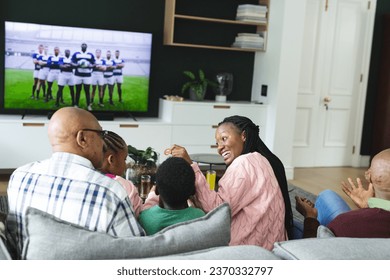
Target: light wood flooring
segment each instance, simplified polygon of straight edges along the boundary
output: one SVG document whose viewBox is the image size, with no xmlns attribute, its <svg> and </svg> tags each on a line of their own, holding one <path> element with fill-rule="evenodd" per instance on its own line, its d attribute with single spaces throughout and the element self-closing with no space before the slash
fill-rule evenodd
<svg viewBox="0 0 390 280">
<path fill-rule="evenodd" d="M 365 182 L 364 175 L 366 168 L 338 167 L 326 167 L 322 168 L 295 168 L 294 173 L 294 180 L 290 180 L 289 182 L 294 185 L 314 194 L 317 195 L 322 191 L 326 189 L 331 189 L 335 191 L 342 196 L 345 201 L 354 209 L 356 208 L 352 201 L 345 195 L 341 189 L 341 181 L 345 180 L 349 177 L 353 178 L 354 180 L 358 177 L 362 179 L 363 182 Z M 9 175 L 5 174 L 0 174 L 0 195 L 5 194 L 9 178 Z"/>
<path fill-rule="evenodd" d="M 350 176 L 356 183 L 356 178 L 360 178 L 364 184 L 366 181 L 364 175 L 366 168 L 340 167 L 325 167 L 321 168 L 294 168 L 294 180 L 289 180 L 290 183 L 307 191 L 317 195 L 322 191 L 326 189 L 330 189 L 338 193 L 348 204 L 352 209 L 356 209 L 356 207 L 353 203 L 348 196 L 345 195 L 341 188 L 341 181 L 346 181 Z"/>
<path fill-rule="evenodd" d="M 6 193 L 6 191 L 10 175 L 8 174 L 0 174 L 0 195 L 2 195 Z"/>
</svg>

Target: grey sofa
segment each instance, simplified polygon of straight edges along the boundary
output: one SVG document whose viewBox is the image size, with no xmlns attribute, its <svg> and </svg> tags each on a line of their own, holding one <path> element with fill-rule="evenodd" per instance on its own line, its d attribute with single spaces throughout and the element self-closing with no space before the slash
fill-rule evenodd
<svg viewBox="0 0 390 280">
<path fill-rule="evenodd" d="M 257 246 L 228 246 L 230 238 L 230 209 L 227 204 L 223 204 L 201 218 L 171 226 L 154 235 L 146 237 L 130 237 L 116 238 L 103 233 L 93 232 L 72 224 L 65 222 L 39 210 L 30 208 L 27 213 L 27 238 L 22 255 L 22 259 L 136 259 L 147 258 L 170 259 L 233 259 L 242 260 L 246 259 L 257 260 L 294 260 L 305 259 L 309 260 L 328 259 L 344 259 L 348 260 L 367 259 L 390 259 L 390 239 L 339 238 L 333 237 L 330 231 L 324 227 L 320 227 L 316 238 L 276 242 L 272 252 Z M 10 255 L 1 237 L 0 240 L 0 259 L 10 259 Z"/>
</svg>

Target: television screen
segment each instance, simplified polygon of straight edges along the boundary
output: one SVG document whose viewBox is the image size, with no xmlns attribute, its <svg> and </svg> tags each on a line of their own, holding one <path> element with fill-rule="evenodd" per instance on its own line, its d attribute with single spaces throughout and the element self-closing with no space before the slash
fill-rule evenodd
<svg viewBox="0 0 390 280">
<path fill-rule="evenodd" d="M 5 21 L 5 56 L 3 110 L 26 112 L 49 112 L 65 106 L 75 106 L 96 112 L 133 113 L 148 111 L 150 70 L 151 60 L 152 34 L 147 33 L 50 25 Z"/>
</svg>

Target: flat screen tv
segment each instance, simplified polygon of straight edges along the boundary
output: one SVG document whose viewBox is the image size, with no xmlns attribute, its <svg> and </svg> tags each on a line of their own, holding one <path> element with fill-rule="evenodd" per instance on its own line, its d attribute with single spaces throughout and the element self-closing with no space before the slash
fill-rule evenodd
<svg viewBox="0 0 390 280">
<path fill-rule="evenodd" d="M 147 115 L 150 103 L 149 90 L 152 42 L 152 33 L 147 33 L 63 26 L 5 21 L 4 89 L 0 98 L 2 103 L 1 110 L 6 113 L 37 114 L 46 114 L 65 106 L 77 106 L 98 113 L 107 113 L 115 115 Z"/>
</svg>

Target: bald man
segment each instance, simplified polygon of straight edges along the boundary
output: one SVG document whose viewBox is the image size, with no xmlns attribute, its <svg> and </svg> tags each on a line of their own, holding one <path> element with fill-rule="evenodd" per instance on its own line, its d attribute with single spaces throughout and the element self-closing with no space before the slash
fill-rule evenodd
<svg viewBox="0 0 390 280">
<path fill-rule="evenodd" d="M 329 223 L 325 224 L 333 233 L 336 237 L 348 237 L 365 238 L 369 237 L 390 238 L 390 149 L 386 149 L 375 155 L 368 170 L 365 175 L 369 184 L 366 189 L 358 177 L 356 186 L 351 178 L 348 178 L 348 183 L 342 182 L 342 189 L 354 202 L 360 209 L 343 211 L 335 216 Z M 296 197 L 297 209 L 305 218 L 304 225 L 304 237 L 315 237 L 317 229 L 320 223 L 317 219 L 321 213 L 321 210 L 328 209 L 332 209 L 333 205 L 327 205 L 326 207 L 317 209 L 318 207 L 308 200 L 300 197 Z M 326 202 L 331 203 L 332 199 Z M 333 193 L 335 199 L 338 199 Z"/>
<path fill-rule="evenodd" d="M 103 130 L 94 116 L 89 112 L 82 109 L 70 107 L 65 107 L 55 112 L 48 125 L 48 134 L 53 153 L 51 158 L 41 161 L 28 164 L 17 169 L 12 175 L 7 189 L 9 204 L 8 229 L 12 239 L 10 243 L 14 250 L 15 257 L 20 257 L 21 252 L 25 238 L 25 213 L 28 206 L 34 207 L 53 215 L 60 219 L 82 226 L 90 230 L 102 232 L 115 236 L 140 236 L 145 235 L 144 231 L 135 219 L 133 209 L 126 192 L 119 183 L 95 170 L 101 167 L 103 159 L 104 138 L 107 132 Z"/>
</svg>

